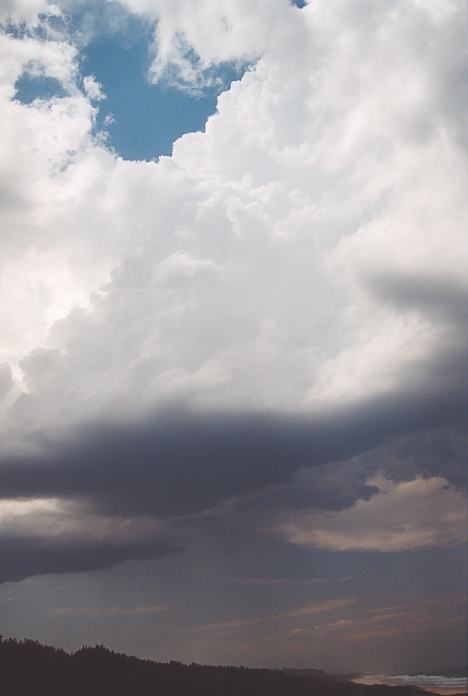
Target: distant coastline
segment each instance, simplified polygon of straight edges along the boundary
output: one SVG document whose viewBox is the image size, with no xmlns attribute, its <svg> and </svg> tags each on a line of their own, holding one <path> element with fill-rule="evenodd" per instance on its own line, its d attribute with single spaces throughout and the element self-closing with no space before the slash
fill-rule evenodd
<svg viewBox="0 0 468 696">
<path fill-rule="evenodd" d="M 413 686 L 424 689 L 442 696 L 453 696 L 468 693 L 467 676 L 461 676 L 431 675 L 421 674 L 410 675 L 406 674 L 398 675 L 387 675 L 378 674 L 374 675 L 360 675 L 354 677 L 350 680 L 357 684 L 370 685 L 374 685 L 378 684 L 390 686 Z"/>
</svg>

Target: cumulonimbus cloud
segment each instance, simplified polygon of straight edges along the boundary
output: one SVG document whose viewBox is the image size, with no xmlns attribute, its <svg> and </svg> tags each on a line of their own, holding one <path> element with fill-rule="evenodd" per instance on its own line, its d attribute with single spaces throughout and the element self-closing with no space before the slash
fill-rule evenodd
<svg viewBox="0 0 468 696">
<path fill-rule="evenodd" d="M 222 95 L 204 133 L 186 135 L 174 145 L 173 156 L 150 162 L 123 161 L 93 134 L 97 105 L 82 89 L 77 50 L 69 36 L 34 32 L 34 19 L 45 3 L 9 3 L 11 20 L 21 11 L 31 26 L 20 35 L 5 31 L 1 36 L 2 131 L 9 134 L 0 166 L 4 193 L 1 281 L 13 300 L 2 308 L 1 360 L 12 365 L 3 369 L 0 493 L 7 498 L 52 496 L 85 503 L 98 513 L 169 517 L 196 513 L 274 485 L 290 483 L 299 469 L 346 460 L 393 439 L 437 428 L 460 429 L 465 414 L 466 317 L 466 189 L 468 178 L 464 118 L 466 111 L 466 5 L 462 2 L 395 1 L 313 2 L 302 10 L 284 2 L 126 2 L 127 9 L 153 21 L 159 47 L 153 77 L 174 76 L 201 89 L 206 70 L 223 60 L 253 61 L 251 68 Z M 32 70 L 59 80 L 66 94 L 27 105 L 15 98 L 18 77 Z M 199 54 L 190 73 L 186 46 Z M 114 559 L 134 552 L 110 550 Z"/>
</svg>

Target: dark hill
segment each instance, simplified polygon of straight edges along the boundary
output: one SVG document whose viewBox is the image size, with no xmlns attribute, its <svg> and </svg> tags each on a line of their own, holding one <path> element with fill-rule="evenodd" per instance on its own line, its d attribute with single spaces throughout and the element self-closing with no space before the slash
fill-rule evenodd
<svg viewBox="0 0 468 696">
<path fill-rule="evenodd" d="M 31 640 L 20 641 L 8 639 L 0 641 L 0 695 L 5 696 L 367 696 L 414 696 L 425 693 L 411 687 L 362 686 L 334 678 L 317 670 L 293 671 L 204 666 L 195 664 L 187 665 L 178 662 L 158 663 L 113 652 L 101 646 L 83 648 L 72 654 Z"/>
</svg>

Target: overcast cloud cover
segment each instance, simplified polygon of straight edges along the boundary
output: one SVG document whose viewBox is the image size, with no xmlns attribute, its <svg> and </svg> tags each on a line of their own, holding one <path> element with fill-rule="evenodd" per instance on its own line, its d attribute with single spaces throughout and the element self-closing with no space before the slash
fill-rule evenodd
<svg viewBox="0 0 468 696">
<path fill-rule="evenodd" d="M 230 544 L 241 575 L 252 577 L 247 560 L 252 556 L 271 580 L 298 576 L 290 554 L 346 556 L 344 577 L 366 572 L 369 555 L 416 553 L 413 574 L 425 594 L 428 558 L 453 552 L 445 566 L 446 602 L 453 607 L 466 533 L 466 470 L 468 251 L 467 210 L 468 5 L 462 0 L 315 0 L 301 9 L 284 0 L 127 0 L 107 3 L 106 22 L 139 16 L 152 30 L 146 79 L 197 95 L 217 81 L 221 65 L 245 66 L 243 76 L 222 93 L 204 132 L 186 134 L 175 143 L 172 156 L 150 161 L 124 161 L 95 122 L 106 88 L 81 70 L 81 52 L 101 29 L 93 1 L 9 0 L 0 6 L 0 200 L 1 204 L 0 285 L 4 300 L 0 308 L 0 582 L 15 582 L 43 574 L 88 572 L 143 558 L 179 565 L 196 554 L 212 576 Z M 410 630 L 400 617 L 390 631 L 373 632 L 376 623 L 353 614 L 356 597 L 342 594 L 346 584 L 330 585 L 329 602 L 320 635 L 346 630 L 349 664 L 327 662 L 308 626 L 288 625 L 298 618 L 292 593 L 265 624 L 257 663 L 311 663 L 358 669 L 356 646 L 379 635 L 382 656 L 396 634 Z M 408 666 L 430 664 L 432 646 L 451 617 L 425 606 L 423 619 L 409 622 L 430 637 Z M 58 80 L 61 94 L 24 103 L 17 98 L 17 80 L 24 75 Z M 202 660 L 250 660 L 244 635 L 216 653 L 208 640 Z M 462 621 L 455 622 L 459 633 L 440 660 L 463 656 Z M 178 638 L 172 649 L 188 659 L 199 657 L 188 638 Z M 213 621 L 203 621 L 215 634 L 224 618 L 212 605 Z M 247 613 L 246 597 L 237 594 L 233 606 Z M 235 626 L 255 639 L 252 621 Z M 100 617 L 99 609 L 83 607 L 80 616 Z M 148 642 L 125 647 L 149 655 Z M 153 595 L 139 607 L 161 606 Z M 111 616 L 136 616 L 125 607 Z M 69 18 L 81 10 L 78 30 Z"/>
</svg>

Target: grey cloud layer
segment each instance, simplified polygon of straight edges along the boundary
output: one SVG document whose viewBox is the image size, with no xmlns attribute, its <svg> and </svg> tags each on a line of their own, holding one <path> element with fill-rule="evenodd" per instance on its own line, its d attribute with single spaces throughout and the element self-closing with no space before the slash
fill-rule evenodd
<svg viewBox="0 0 468 696">
<path fill-rule="evenodd" d="M 159 414 L 143 423 L 83 426 L 60 440 L 55 432 L 53 439 L 43 434 L 40 440 L 42 455 L 5 458 L 0 463 L 0 485 L 4 498 L 58 496 L 85 500 L 106 512 L 167 516 L 188 514 L 211 508 L 219 502 L 275 484 L 288 483 L 297 470 L 353 457 L 393 438 L 417 431 L 464 422 L 464 385 L 457 392 L 451 384 L 445 392 L 400 391 L 392 398 L 374 399 L 363 404 L 337 410 L 314 420 L 303 416 L 282 416 L 253 413 L 198 414 L 175 410 Z"/>
<path fill-rule="evenodd" d="M 0 554 L 2 561 L 0 568 L 0 583 L 18 581 L 36 575 L 94 571 L 104 569 L 126 560 L 156 558 L 181 550 L 180 546 L 168 541 L 144 539 L 121 542 L 117 539 L 113 540 L 85 540 L 73 535 L 53 537 L 24 536 L 16 535 L 8 536 L 0 535 Z"/>
</svg>

